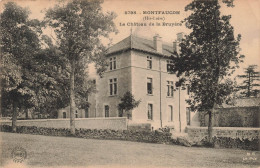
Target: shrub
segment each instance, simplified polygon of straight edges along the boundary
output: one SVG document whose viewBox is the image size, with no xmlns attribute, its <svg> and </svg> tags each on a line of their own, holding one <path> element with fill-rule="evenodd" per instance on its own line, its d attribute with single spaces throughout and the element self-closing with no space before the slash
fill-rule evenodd
<svg viewBox="0 0 260 168">
<path fill-rule="evenodd" d="M 162 128 L 159 128 L 160 131 L 170 133 L 170 131 L 174 129 L 175 128 L 171 128 L 167 126 L 166 126 Z"/>
</svg>

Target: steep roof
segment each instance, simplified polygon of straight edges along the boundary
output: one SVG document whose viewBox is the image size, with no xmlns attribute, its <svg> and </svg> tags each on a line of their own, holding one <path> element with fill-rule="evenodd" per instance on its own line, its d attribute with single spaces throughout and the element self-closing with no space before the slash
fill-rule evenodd
<svg viewBox="0 0 260 168">
<path fill-rule="evenodd" d="M 131 49 L 146 52 L 153 54 L 164 56 L 168 56 L 175 55 L 175 52 L 173 52 L 173 46 L 168 45 L 166 44 L 162 44 L 162 53 L 158 53 L 154 47 L 153 40 L 151 40 L 136 36 L 132 35 L 131 35 L 126 38 L 112 46 L 107 50 L 107 55 L 110 55 L 118 52 L 125 51 Z"/>
</svg>

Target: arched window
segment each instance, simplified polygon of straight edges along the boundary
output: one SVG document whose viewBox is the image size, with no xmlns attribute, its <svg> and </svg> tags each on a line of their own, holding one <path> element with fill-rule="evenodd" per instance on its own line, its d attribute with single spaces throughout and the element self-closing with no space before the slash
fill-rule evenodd
<svg viewBox="0 0 260 168">
<path fill-rule="evenodd" d="M 109 106 L 107 105 L 103 106 L 105 107 L 105 117 L 109 117 Z"/>
<path fill-rule="evenodd" d="M 89 110 L 90 109 L 86 108 L 85 113 L 85 118 L 89 118 Z"/>
<path fill-rule="evenodd" d="M 63 118 L 66 118 L 66 112 L 63 112 Z"/>
</svg>

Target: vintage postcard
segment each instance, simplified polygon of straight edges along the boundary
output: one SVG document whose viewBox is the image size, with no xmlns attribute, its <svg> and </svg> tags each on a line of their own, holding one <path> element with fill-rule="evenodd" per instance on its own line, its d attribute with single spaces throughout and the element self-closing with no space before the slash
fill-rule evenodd
<svg viewBox="0 0 260 168">
<path fill-rule="evenodd" d="M 1 76 L 0 165 L 6 168 L 25 167 L 213 167 L 259 167 L 260 154 L 259 150 L 260 122 L 260 21 L 260 0 L 87 0 L 0 0 L 0 28 Z"/>
</svg>

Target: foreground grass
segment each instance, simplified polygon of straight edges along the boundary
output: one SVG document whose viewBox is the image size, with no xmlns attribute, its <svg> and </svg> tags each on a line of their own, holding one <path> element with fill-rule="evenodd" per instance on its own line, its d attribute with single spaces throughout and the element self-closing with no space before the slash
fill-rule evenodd
<svg viewBox="0 0 260 168">
<path fill-rule="evenodd" d="M 132 142 L 126 141 L 104 140 L 85 139 L 69 137 L 56 137 L 36 135 L 5 133 L 1 132 L 1 149 L 2 153 L 1 158 L 1 166 L 8 167 L 13 167 L 14 165 L 11 155 L 12 149 L 19 146 L 27 150 L 27 158 L 23 163 L 18 165 L 26 167 L 34 167 L 45 166 L 49 167 L 80 166 L 85 167 L 89 166 L 94 167 L 104 167 L 108 166 L 117 167 L 259 167 L 260 152 L 254 151 L 256 160 L 249 160 L 245 161 L 245 158 L 250 159 L 248 155 L 254 153 L 251 151 L 233 149 L 218 149 L 208 148 L 190 147 L 190 148 L 181 146 Z"/>
</svg>

